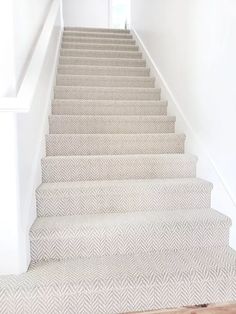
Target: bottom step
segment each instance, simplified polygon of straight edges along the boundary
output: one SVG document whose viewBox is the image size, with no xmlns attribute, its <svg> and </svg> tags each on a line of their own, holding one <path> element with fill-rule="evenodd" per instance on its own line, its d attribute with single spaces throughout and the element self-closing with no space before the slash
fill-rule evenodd
<svg viewBox="0 0 236 314">
<path fill-rule="evenodd" d="M 198 249 L 189 251 L 169 251 L 156 254 L 146 254 L 97 258 L 67 260 L 32 264 L 28 272 L 19 276 L 6 276 L 0 277 L 0 313 L 29 313 L 33 314 L 70 313 L 82 313 L 105 314 L 122 313 L 136 311 L 143 311 L 189 305 L 227 302 L 236 299 L 236 253 L 229 248 Z"/>
</svg>

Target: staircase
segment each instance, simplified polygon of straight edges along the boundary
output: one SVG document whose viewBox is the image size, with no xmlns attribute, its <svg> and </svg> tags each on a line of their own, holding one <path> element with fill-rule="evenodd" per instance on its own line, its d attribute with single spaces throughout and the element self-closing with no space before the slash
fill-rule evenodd
<svg viewBox="0 0 236 314">
<path fill-rule="evenodd" d="M 122 313 L 218 302 L 230 301 L 236 299 L 236 253 L 228 246 L 230 219 L 210 207 L 212 184 L 196 177 L 196 157 L 184 152 L 185 135 L 175 133 L 175 117 L 167 116 L 167 102 L 160 99 L 161 93 L 129 31 L 124 30 L 81 28 L 67 28 L 64 32 L 52 111 L 49 121 L 49 134 L 46 138 L 46 156 L 42 161 L 42 183 L 36 191 L 38 216 L 30 232 L 32 263 L 27 273 L 19 276 L 0 277 L 0 313 L 109 313 Z"/>
</svg>

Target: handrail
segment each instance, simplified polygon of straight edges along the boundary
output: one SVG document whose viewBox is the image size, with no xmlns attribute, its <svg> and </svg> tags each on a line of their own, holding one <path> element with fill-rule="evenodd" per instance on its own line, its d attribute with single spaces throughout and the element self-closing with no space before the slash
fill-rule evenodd
<svg viewBox="0 0 236 314">
<path fill-rule="evenodd" d="M 0 98 L 0 112 L 27 112 L 30 110 L 33 97 L 36 90 L 42 67 L 47 53 L 47 49 L 50 43 L 51 35 L 53 31 L 60 6 L 60 0 L 54 0 L 51 5 L 50 9 L 45 21 L 44 25 L 37 42 L 30 61 L 28 66 L 24 77 L 18 92 L 15 97 L 4 97 Z"/>
</svg>

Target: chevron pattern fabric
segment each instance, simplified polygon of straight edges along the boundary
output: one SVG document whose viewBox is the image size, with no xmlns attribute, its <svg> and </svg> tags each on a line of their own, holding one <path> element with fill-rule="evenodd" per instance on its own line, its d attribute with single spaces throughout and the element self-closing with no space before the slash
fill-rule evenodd
<svg viewBox="0 0 236 314">
<path fill-rule="evenodd" d="M 0 276 L 0 314 L 17 314 L 115 314 L 210 303 L 233 301 L 236 297 L 236 254 L 229 246 L 231 219 L 211 208 L 211 198 L 212 184 L 196 177 L 197 157 L 185 153 L 185 134 L 175 133 L 175 117 L 167 115 L 167 102 L 161 99 L 161 91 L 146 65 L 131 33 L 127 30 L 83 28 L 66 28 L 63 36 L 52 110 L 49 120 L 49 133 L 46 137 L 46 157 L 42 159 L 42 183 L 36 191 L 36 199 L 38 216 L 30 231 L 31 253 L 31 264 L 27 273 L 17 276 Z"/>
<path fill-rule="evenodd" d="M 112 115 L 149 115 L 167 115 L 167 103 L 164 101 L 120 101 L 112 100 L 108 101 L 96 100 L 54 100 L 52 106 L 52 113 L 56 115 Z"/>
<path fill-rule="evenodd" d="M 132 254 L 143 252 L 162 251 L 168 248 L 172 250 L 184 248 L 186 249 L 197 247 L 225 246 L 228 244 L 230 220 L 224 216 L 208 209 L 196 211 L 194 210 L 178 210 L 166 212 L 144 212 L 136 213 L 134 218 L 133 212 L 129 213 L 114 214 L 100 214 L 98 221 L 97 215 L 72 216 L 64 217 L 64 216 L 52 218 L 50 217 L 38 219 L 32 228 L 30 236 L 31 240 L 31 246 L 32 260 L 64 259 L 66 258 Z"/>
<path fill-rule="evenodd" d="M 64 133 L 77 134 L 88 134 L 92 133 L 94 134 L 98 133 L 99 134 L 103 133 L 114 134 L 120 133 L 121 134 L 140 134 L 140 132 L 145 133 L 169 133 L 174 132 L 175 124 L 175 118 L 167 116 L 145 116 L 141 118 L 134 116 L 130 116 L 125 117 L 117 115 L 117 116 L 110 115 L 108 116 L 82 116 L 73 115 L 72 117 L 69 115 L 53 115 L 49 117 L 49 122 L 50 132 L 53 134 L 60 134 Z"/>
<path fill-rule="evenodd" d="M 160 211 L 182 209 L 208 209 L 211 205 L 211 195 L 212 185 L 208 182 L 194 177 L 189 179 L 164 179 L 142 180 L 124 180 L 120 181 L 114 180 L 107 181 L 69 182 L 43 183 L 37 190 L 37 200 L 38 216 L 42 217 L 53 216 L 82 215 L 80 214 L 110 213 L 148 211 L 156 210 Z"/>
</svg>

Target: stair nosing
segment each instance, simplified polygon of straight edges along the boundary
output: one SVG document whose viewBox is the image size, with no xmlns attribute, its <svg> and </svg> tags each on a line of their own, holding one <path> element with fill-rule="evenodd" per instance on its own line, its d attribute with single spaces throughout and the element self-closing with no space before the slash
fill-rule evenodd
<svg viewBox="0 0 236 314">
<path fill-rule="evenodd" d="M 139 105 L 136 105 L 137 102 L 141 102 L 145 103 L 150 102 L 150 106 L 162 106 L 166 107 L 168 106 L 168 102 L 164 100 L 121 100 L 84 100 L 73 98 L 75 99 L 53 99 L 52 103 L 56 106 L 59 105 L 58 102 L 65 102 L 70 103 L 71 101 L 73 105 L 77 105 L 75 102 L 81 102 L 81 104 L 78 104 L 78 106 L 82 105 L 86 105 L 87 102 L 93 102 L 91 101 L 98 102 L 103 102 L 105 103 L 101 105 L 112 106 L 113 106 L 117 104 L 120 105 L 125 102 L 129 102 L 131 104 L 129 105 L 138 106 L 143 106 L 143 104 Z M 93 104 L 91 105 L 97 106 L 97 104 Z M 123 106 L 127 106 L 125 103 Z M 145 106 L 149 106 L 149 103 L 148 105 L 146 104 Z"/>
<path fill-rule="evenodd" d="M 121 50 L 123 51 L 115 50 L 101 50 L 91 49 L 93 50 L 89 49 L 83 49 L 67 48 L 63 48 L 63 46 L 60 50 L 61 53 L 63 50 L 67 51 L 71 50 L 72 51 L 78 52 L 79 51 L 87 52 L 85 51 L 93 52 L 97 52 L 104 53 L 109 52 L 107 53 L 117 52 L 125 54 L 131 54 L 138 55 L 142 56 L 142 52 L 138 50 L 139 51 L 132 51 L 126 50 L 128 51 Z M 59 55 L 62 57 L 71 57 L 69 56 Z M 87 58 L 95 58 L 93 57 L 88 57 L 90 56 L 86 57 Z M 74 57 L 76 56 L 71 56 Z M 115 58 L 117 58 L 116 56 Z M 126 59 L 125 57 L 124 59 Z M 130 59 L 129 57 L 128 59 Z"/>
<path fill-rule="evenodd" d="M 63 43 L 68 42 L 77 42 L 76 39 L 80 39 L 91 40 L 99 40 L 103 41 L 103 39 L 106 43 L 106 41 L 117 41 L 118 43 L 117 42 L 118 46 L 120 43 L 119 42 L 122 41 L 127 42 L 127 46 L 128 45 L 134 45 L 136 44 L 136 40 L 132 38 L 128 38 L 128 39 L 123 38 L 103 37 L 93 37 L 87 36 L 89 37 L 83 36 L 79 37 L 81 36 L 66 35 L 66 37 L 63 33 L 62 40 Z M 67 41 L 64 41 L 65 38 L 70 40 Z M 96 43 L 95 41 L 94 44 Z M 115 42 L 113 43 L 116 44 Z M 123 46 L 123 43 L 120 44 L 122 44 Z M 78 42 L 80 42 L 79 40 Z M 86 43 L 85 41 L 84 43 Z"/>
<path fill-rule="evenodd" d="M 171 158 L 175 158 L 178 160 L 174 162 L 176 162 L 183 161 L 179 159 L 181 158 L 195 163 L 198 161 L 198 157 L 192 154 L 188 153 L 177 154 L 171 153 L 173 154 L 135 154 L 115 155 L 105 155 L 107 154 L 101 155 L 88 155 L 82 156 L 84 155 L 78 156 L 74 155 L 66 156 L 46 156 L 42 158 L 42 161 L 51 160 L 63 160 L 63 159 L 67 160 L 74 159 L 72 160 L 81 159 L 87 160 L 106 159 L 135 159 L 139 157 L 141 158 L 139 159 L 146 158 L 150 158 L 148 159 L 155 158 L 155 157 L 160 159 Z"/>
<path fill-rule="evenodd" d="M 148 92 L 159 93 L 161 92 L 161 88 L 153 87 L 112 87 L 94 86 L 73 86 L 62 85 L 58 86 L 55 86 L 55 89 L 63 89 L 61 88 L 70 89 L 80 89 L 87 90 L 91 89 L 100 91 L 105 90 L 113 90 L 116 92 L 118 92 L 126 90 L 130 91 L 134 91 L 138 92 L 139 91 L 144 92 Z"/>
<path fill-rule="evenodd" d="M 91 69 L 95 69 L 99 70 L 101 69 L 118 70 L 116 69 L 127 70 L 134 70 L 146 72 L 150 72 L 150 68 L 149 68 L 145 66 L 128 66 L 107 65 L 109 66 L 103 65 L 89 65 L 75 64 L 77 65 L 69 64 L 59 64 L 58 69 L 58 70 L 63 69 L 69 68 L 72 69 L 80 69 L 82 68 L 87 69 L 87 68 Z M 78 75 L 76 76 L 85 75 L 85 76 L 88 74 L 72 74 L 74 73 L 66 74 L 62 73 L 64 74 L 58 72 L 57 76 L 58 75 Z M 151 77 L 154 79 L 155 79 L 155 77 Z M 110 76 L 108 75 L 103 75 L 106 76 Z M 111 76 L 113 76 L 112 74 Z"/>
<path fill-rule="evenodd" d="M 107 80 L 114 79 L 121 80 L 125 80 L 144 81 L 148 81 L 153 82 L 156 80 L 155 77 L 138 76 L 128 75 L 109 75 L 105 74 L 100 75 L 94 74 L 80 74 L 82 75 L 76 74 L 66 74 L 58 73 L 57 75 L 57 79 L 62 77 L 65 78 L 72 78 L 76 77 L 80 79 L 90 79 Z"/>
</svg>

